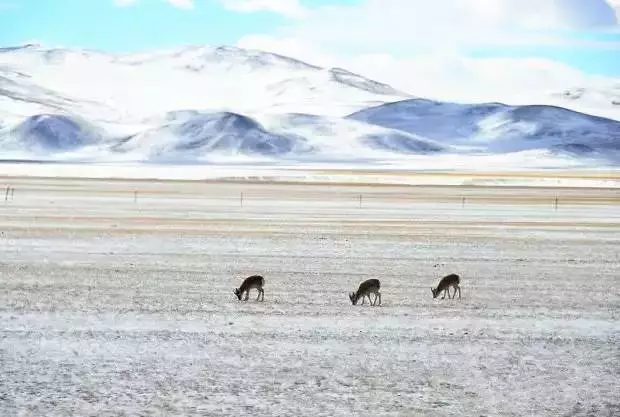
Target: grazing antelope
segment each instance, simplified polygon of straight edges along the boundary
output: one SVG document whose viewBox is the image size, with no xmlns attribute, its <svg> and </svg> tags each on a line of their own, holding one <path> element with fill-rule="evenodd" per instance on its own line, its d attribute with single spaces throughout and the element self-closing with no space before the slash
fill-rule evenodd
<svg viewBox="0 0 620 417">
<path fill-rule="evenodd" d="M 247 301 L 249 297 L 249 292 L 252 288 L 256 288 L 258 292 L 257 301 L 261 298 L 261 301 L 264 301 L 264 292 L 263 288 L 265 281 L 263 277 L 258 275 L 253 275 L 246 278 L 243 282 L 239 288 L 235 288 L 234 293 L 240 301 L 244 292 L 245 292 L 245 297 L 243 301 Z"/>
<path fill-rule="evenodd" d="M 445 299 L 446 291 L 449 299 L 454 298 L 450 296 L 450 287 L 454 288 L 453 296 L 455 296 L 458 289 L 459 296 L 459 300 L 461 298 L 460 281 L 460 276 L 457 274 L 450 274 L 441 279 L 441 280 L 436 288 L 431 288 L 433 298 L 437 298 L 437 297 L 443 290 L 443 295 L 442 299 Z"/>
<path fill-rule="evenodd" d="M 380 286 L 380 281 L 377 279 L 368 279 L 360 284 L 357 291 L 349 294 L 349 297 L 353 305 L 356 305 L 359 299 L 362 298 L 362 305 L 365 301 L 365 297 L 368 297 L 369 301 L 372 306 L 376 305 L 377 298 L 379 301 L 379 305 L 381 305 L 381 293 L 379 292 Z M 370 295 L 371 293 L 375 294 L 374 302 L 371 300 Z"/>
</svg>

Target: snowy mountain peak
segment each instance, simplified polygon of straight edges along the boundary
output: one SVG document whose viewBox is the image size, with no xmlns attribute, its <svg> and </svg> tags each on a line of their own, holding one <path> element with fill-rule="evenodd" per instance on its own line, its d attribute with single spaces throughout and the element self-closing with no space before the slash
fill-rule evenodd
<svg viewBox="0 0 620 417">
<path fill-rule="evenodd" d="M 605 104 L 613 106 L 620 106 L 620 83 L 616 84 L 597 87 L 576 87 L 567 89 L 554 95 L 555 97 L 570 101 L 590 101 L 595 103 L 593 104 Z"/>
<path fill-rule="evenodd" d="M 0 53 L 15 52 L 15 51 L 26 50 L 32 50 L 43 49 L 43 46 L 41 44 L 33 43 L 27 43 L 27 44 L 11 46 L 7 47 L 1 47 L 0 49 Z"/>
<path fill-rule="evenodd" d="M 241 66 L 254 69 L 277 68 L 293 70 L 318 70 L 322 68 L 295 59 L 272 53 L 229 46 L 194 45 L 176 49 L 145 54 L 129 54 L 122 57 L 121 61 L 134 64 L 156 63 L 165 64 L 175 67 L 200 71 L 214 65 L 226 65 L 234 69 L 234 66 Z"/>
<path fill-rule="evenodd" d="M 401 92 L 386 84 L 372 80 L 341 68 L 335 67 L 328 70 L 333 81 L 348 85 L 352 87 L 359 88 L 375 94 L 400 96 L 404 96 L 406 93 Z"/>
<path fill-rule="evenodd" d="M 137 123 L 180 108 L 214 111 L 230 110 L 243 113 L 271 111 L 276 112 L 304 112 L 334 115 L 344 115 L 368 106 L 411 97 L 384 84 L 376 82 L 341 69 L 326 69 L 291 58 L 271 53 L 228 46 L 195 45 L 176 49 L 134 54 L 113 54 L 97 51 L 35 47 L 6 49 L 0 55 L 0 74 L 12 80 L 11 92 L 0 96 L 0 118 L 5 114 L 21 117 L 42 113 L 62 111 L 78 114 L 91 119 Z M 27 81 L 18 79 L 17 74 L 28 75 Z M 29 92 L 37 93 L 33 98 Z"/>
</svg>

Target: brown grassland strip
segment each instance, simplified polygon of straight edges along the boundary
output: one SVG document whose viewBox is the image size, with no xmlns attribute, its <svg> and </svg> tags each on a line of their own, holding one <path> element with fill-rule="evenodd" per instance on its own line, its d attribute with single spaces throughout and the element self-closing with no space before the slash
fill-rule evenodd
<svg viewBox="0 0 620 417">
<path fill-rule="evenodd" d="M 279 176 L 257 174 L 249 176 L 239 177 L 224 176 L 216 178 L 192 179 L 120 178 L 93 178 L 74 176 L 61 177 L 0 175 L 0 183 L 24 184 L 36 182 L 69 187 L 71 182 L 106 183 L 123 183 L 127 185 L 161 184 L 180 185 L 235 184 L 250 185 L 254 184 L 273 185 L 280 184 L 287 185 L 344 186 L 381 187 L 400 186 L 408 187 L 425 186 L 442 186 L 453 187 L 455 184 L 434 184 L 435 180 L 448 179 L 453 182 L 457 178 L 466 183 L 469 179 L 488 180 L 499 180 L 505 179 L 514 180 L 520 178 L 530 180 L 534 179 L 549 180 L 559 179 L 620 181 L 620 171 L 585 171 L 581 170 L 561 171 L 462 171 L 424 171 L 378 170 L 364 169 L 360 170 L 318 169 L 309 168 L 299 172 L 291 170 Z M 297 180 L 296 177 L 301 177 L 308 173 L 336 177 L 352 176 L 367 177 L 380 176 L 386 178 L 416 178 L 429 180 L 430 184 L 403 184 L 399 182 L 387 182 L 344 180 L 333 181 L 320 179 Z M 462 186 L 471 187 L 522 187 L 513 185 L 476 185 L 470 184 Z"/>
<path fill-rule="evenodd" d="M 54 225 L 7 226 L 3 227 L 3 238 L 73 237 L 82 236 L 160 236 L 232 236 L 230 238 L 245 237 L 310 236 L 336 236 L 340 237 L 371 234 L 376 238 L 387 240 L 411 239 L 422 240 L 433 238 L 461 238 L 472 240 L 488 241 L 488 239 L 505 240 L 554 240 L 554 238 L 539 236 L 535 237 L 506 234 L 490 234 L 487 227 L 468 228 L 464 227 L 458 228 L 447 227 L 443 228 L 374 228 L 370 229 L 357 227 L 318 228 L 309 229 L 305 227 L 271 228 L 245 226 L 241 227 L 211 228 L 182 227 L 168 228 L 139 227 L 124 225 L 112 227 L 106 224 L 98 226 L 85 225 L 66 227 Z M 591 238 L 585 235 L 579 238 L 572 238 L 571 241 L 593 242 L 600 242 L 599 238 Z M 614 229 L 609 229 L 610 242 L 619 242 L 615 238 L 619 233 Z M 551 230 L 543 226 L 539 229 L 522 229 L 530 232 L 547 232 Z M 558 228 L 557 231 L 573 231 L 573 229 L 566 229 Z M 593 229 L 599 235 L 604 232 L 599 229 Z"/>
<path fill-rule="evenodd" d="M 513 221 L 447 220 L 415 220 L 387 219 L 367 220 L 338 218 L 334 219 L 316 218 L 282 219 L 256 219 L 246 218 L 242 219 L 184 218 L 179 218 L 148 216 L 120 216 L 116 217 L 106 216 L 72 216 L 50 215 L 24 216 L 6 215 L 0 217 L 3 223 L 14 223 L 26 222 L 30 225 L 40 222 L 50 222 L 55 224 L 83 222 L 89 224 L 120 224 L 131 225 L 146 224 L 158 227 L 169 227 L 187 225 L 195 226 L 226 225 L 255 225 L 263 227 L 273 227 L 293 225 L 306 225 L 314 227 L 329 225 L 349 226 L 375 228 L 375 227 L 414 228 L 424 226 L 477 227 L 535 227 L 556 227 L 560 228 L 581 227 L 614 228 L 620 228 L 620 222 L 598 221 L 556 221 L 552 220 L 538 221 Z"/>
</svg>

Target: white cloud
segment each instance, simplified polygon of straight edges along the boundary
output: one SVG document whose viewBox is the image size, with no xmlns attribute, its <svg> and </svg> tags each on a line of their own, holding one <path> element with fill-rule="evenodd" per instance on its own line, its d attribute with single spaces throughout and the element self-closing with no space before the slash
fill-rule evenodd
<svg viewBox="0 0 620 417">
<path fill-rule="evenodd" d="M 607 0 L 611 7 L 614 8 L 618 21 L 620 21 L 620 0 Z"/>
<path fill-rule="evenodd" d="M 620 12 L 620 0 L 361 0 L 355 5 L 304 7 L 299 0 L 216 0 L 228 9 L 242 13 L 267 12 L 277 13 L 291 18 L 287 26 L 278 28 L 271 33 L 246 35 L 237 42 L 238 47 L 270 51 L 327 67 L 339 66 L 419 96 L 451 100 L 480 101 L 507 100 L 528 101 L 549 91 L 557 91 L 583 83 L 591 77 L 567 65 L 547 59 L 487 58 L 469 58 L 463 51 L 471 46 L 505 46 L 521 44 L 578 44 L 596 47 L 619 48 L 620 44 L 601 40 L 581 40 L 567 37 L 558 31 L 567 30 L 619 27 L 616 12 Z M 193 0 L 160 0 L 179 7 L 193 8 Z M 139 0 L 116 0 L 117 3 L 129 4 Z"/>
<path fill-rule="evenodd" d="M 512 45 L 577 45 L 601 48 L 620 48 L 620 43 L 593 38 L 581 39 L 567 36 L 564 31 L 619 27 L 612 5 L 620 7 L 620 0 L 504 0 L 362 0 L 357 5 L 323 6 L 307 9 L 303 19 L 297 19 L 269 34 L 248 35 L 239 40 L 238 46 L 269 51 L 289 56 L 322 66 L 339 66 L 389 84 L 416 95 L 447 99 L 480 100 L 497 100 L 507 97 L 519 98 L 545 91 L 552 91 L 580 84 L 589 76 L 564 64 L 547 59 L 488 58 L 484 59 L 468 57 L 465 52 L 473 46 L 508 47 Z"/>
<path fill-rule="evenodd" d="M 241 47 L 263 50 L 301 59 L 312 64 L 328 67 L 342 67 L 372 79 L 386 83 L 396 88 L 419 97 L 451 101 L 474 102 L 490 102 L 497 101 L 514 104 L 548 103 L 551 93 L 557 93 L 571 87 L 590 85 L 600 82 L 609 83 L 604 77 L 592 76 L 563 63 L 544 58 L 472 58 L 459 53 L 458 50 L 447 51 L 404 58 L 397 58 L 387 53 L 350 55 L 332 54 L 297 39 L 275 38 L 267 36 L 244 37 L 237 45 Z"/>
<path fill-rule="evenodd" d="M 564 30 L 617 26 L 618 22 L 612 7 L 604 0 L 402 0 L 365 0 L 359 4 L 346 6 L 324 6 L 309 10 L 303 19 L 291 23 L 289 27 L 281 29 L 278 35 L 297 38 L 319 45 L 332 48 L 378 50 L 385 50 L 386 45 L 396 48 L 435 48 L 439 46 L 487 45 L 557 43 L 565 40 L 555 31 Z"/>
<path fill-rule="evenodd" d="M 359 55 L 342 64 L 370 78 L 385 82 L 395 87 L 419 96 L 449 100 L 482 101 L 530 101 L 532 97 L 539 97 L 549 92 L 557 92 L 565 88 L 583 84 L 589 77 L 582 72 L 564 64 L 547 59 L 533 58 L 472 58 L 454 53 L 419 56 L 415 58 L 397 59 L 388 55 Z"/>
<path fill-rule="evenodd" d="M 241 39 L 238 43 L 239 47 L 263 50 L 288 56 L 326 67 L 342 67 L 370 78 L 390 84 L 396 88 L 420 96 L 447 99 L 478 100 L 496 100 L 500 97 L 511 97 L 518 100 L 521 95 L 527 95 L 535 91 L 555 91 L 569 86 L 578 85 L 587 78 L 585 74 L 567 65 L 547 59 L 531 58 L 472 58 L 464 56 L 455 50 L 404 58 L 396 58 L 388 53 L 370 54 L 360 54 L 347 56 L 328 53 L 297 39 L 275 38 L 267 36 L 252 36 Z"/>
<path fill-rule="evenodd" d="M 222 5 L 229 10 L 245 13 L 250 13 L 262 11 L 269 11 L 289 17 L 296 18 L 303 16 L 305 14 L 306 10 L 298 0 L 219 0 Z"/>
</svg>

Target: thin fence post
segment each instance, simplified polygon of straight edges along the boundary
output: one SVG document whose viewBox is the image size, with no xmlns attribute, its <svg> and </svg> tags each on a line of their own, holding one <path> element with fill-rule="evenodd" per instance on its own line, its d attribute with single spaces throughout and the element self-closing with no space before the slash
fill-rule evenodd
<svg viewBox="0 0 620 417">
<path fill-rule="evenodd" d="M 13 187 L 11 187 L 11 200 L 14 200 L 14 194 L 15 188 Z"/>
<path fill-rule="evenodd" d="M 362 208 L 362 194 L 360 194 L 359 197 L 359 208 Z"/>
<path fill-rule="evenodd" d="M 465 203 L 466 199 L 465 196 L 462 196 L 462 208 L 465 207 Z"/>
<path fill-rule="evenodd" d="M 240 207 L 243 207 L 244 197 L 243 192 L 241 192 L 240 195 Z"/>
<path fill-rule="evenodd" d="M 138 202 L 137 201 L 138 192 L 136 191 L 134 191 L 134 203 Z"/>
<path fill-rule="evenodd" d="M 558 209 L 558 198 L 556 196 L 554 203 L 554 207 L 556 212 Z"/>
</svg>

